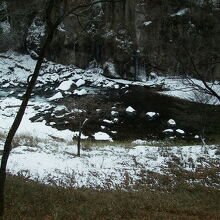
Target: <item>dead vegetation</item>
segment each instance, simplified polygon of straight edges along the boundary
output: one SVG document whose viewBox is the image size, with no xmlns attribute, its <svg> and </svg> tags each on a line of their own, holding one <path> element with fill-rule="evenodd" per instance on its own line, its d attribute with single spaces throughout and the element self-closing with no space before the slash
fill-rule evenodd
<svg viewBox="0 0 220 220">
<path fill-rule="evenodd" d="M 6 192 L 6 215 L 4 220 L 14 219 L 18 220 L 37 219 L 47 220 L 64 219 L 78 219 L 82 220 L 87 219 L 130 219 L 137 220 L 144 219 L 148 220 L 171 219 L 180 220 L 184 219 L 195 220 L 216 220 L 220 218 L 219 207 L 219 200 L 220 196 L 219 191 L 211 188 L 203 188 L 198 186 L 193 188 L 179 184 L 178 187 L 174 188 L 170 191 L 165 191 L 159 186 L 152 191 L 148 188 L 144 188 L 138 191 L 129 191 L 115 190 L 117 191 L 105 190 L 80 189 L 53 187 L 44 185 L 24 179 L 20 177 L 16 177 L 8 176 Z M 170 184 L 171 179 L 164 177 L 160 179 L 161 186 L 163 183 Z M 157 176 L 153 175 L 152 179 Z"/>
</svg>

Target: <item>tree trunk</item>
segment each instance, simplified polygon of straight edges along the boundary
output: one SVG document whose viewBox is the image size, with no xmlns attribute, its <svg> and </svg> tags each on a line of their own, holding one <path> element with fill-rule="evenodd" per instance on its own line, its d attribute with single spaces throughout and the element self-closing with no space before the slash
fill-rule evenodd
<svg viewBox="0 0 220 220">
<path fill-rule="evenodd" d="M 80 156 L 81 142 L 81 137 L 82 131 L 81 124 L 79 128 L 79 133 L 77 141 L 77 156 L 81 157 Z"/>
<path fill-rule="evenodd" d="M 48 34 L 44 44 L 40 52 L 40 54 L 32 77 L 28 85 L 21 104 L 13 123 L 9 131 L 4 145 L 4 149 L 1 161 L 0 174 L 0 216 L 1 218 L 4 214 L 4 193 L 5 189 L 6 171 L 7 163 L 12 146 L 12 142 L 17 130 L 18 129 L 26 109 L 29 100 L 39 74 L 43 61 L 45 54 L 46 51 L 52 40 L 56 27 L 52 27 L 54 28 L 51 28 Z"/>
</svg>

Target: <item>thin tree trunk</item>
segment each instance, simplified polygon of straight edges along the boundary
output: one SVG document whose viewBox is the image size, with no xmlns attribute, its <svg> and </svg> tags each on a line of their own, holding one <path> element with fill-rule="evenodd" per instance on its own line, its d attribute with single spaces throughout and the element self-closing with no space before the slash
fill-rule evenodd
<svg viewBox="0 0 220 220">
<path fill-rule="evenodd" d="M 32 77 L 28 85 L 21 104 L 13 123 L 9 131 L 4 145 L 4 149 L 1 161 L 0 174 L 0 216 L 1 218 L 4 214 L 4 197 L 6 174 L 7 160 L 8 162 L 9 155 L 12 148 L 12 142 L 17 130 L 18 129 L 21 122 L 30 98 L 32 91 L 34 87 L 40 71 L 46 51 L 51 42 L 56 28 L 54 27 L 55 28 L 51 28 L 46 39 L 44 44 L 42 48 Z"/>
<path fill-rule="evenodd" d="M 79 132 L 77 143 L 77 156 L 81 157 L 80 156 L 81 142 L 81 136 L 82 130 L 80 127 Z"/>
<path fill-rule="evenodd" d="M 77 156 L 81 157 L 80 156 L 81 144 L 81 137 L 83 129 L 88 120 L 87 118 L 82 122 L 83 123 L 79 122 L 79 134 L 77 140 Z"/>
</svg>

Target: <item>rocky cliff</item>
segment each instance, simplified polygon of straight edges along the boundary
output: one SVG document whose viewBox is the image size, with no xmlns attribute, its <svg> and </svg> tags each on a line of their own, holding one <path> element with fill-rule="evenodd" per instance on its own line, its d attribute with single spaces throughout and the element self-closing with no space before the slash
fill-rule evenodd
<svg viewBox="0 0 220 220">
<path fill-rule="evenodd" d="M 193 74 L 193 64 L 196 64 L 197 70 L 207 78 L 212 79 L 220 76 L 219 56 L 220 46 L 218 39 L 220 39 L 220 19 L 219 6 L 218 2 L 187 0 L 121 0 L 123 1 L 112 3 L 100 3 L 85 12 L 78 18 L 72 15 L 65 18 L 59 27 L 53 41 L 47 54 L 47 58 L 62 64 L 74 64 L 84 68 L 93 65 L 102 65 L 106 75 L 127 78 L 137 80 L 146 80 L 150 73 L 154 71 L 160 74 L 178 74 L 180 73 Z M 0 2 L 0 51 L 5 51 L 11 49 L 21 52 L 34 54 L 38 52 L 41 41 L 45 33 L 45 21 L 44 17 L 45 1 L 41 0 L 8 0 Z M 68 10 L 73 4 L 78 4 L 76 0 L 68 0 Z"/>
</svg>

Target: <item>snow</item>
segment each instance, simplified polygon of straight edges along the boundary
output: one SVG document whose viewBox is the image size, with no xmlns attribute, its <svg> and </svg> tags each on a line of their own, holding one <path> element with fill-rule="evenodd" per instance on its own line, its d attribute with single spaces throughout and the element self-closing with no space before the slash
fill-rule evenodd
<svg viewBox="0 0 220 220">
<path fill-rule="evenodd" d="M 98 132 L 93 135 L 95 139 L 95 140 L 104 141 L 113 141 L 111 137 L 106 133 L 102 132 Z"/>
<path fill-rule="evenodd" d="M 34 116 L 38 113 L 34 108 L 34 107 L 38 107 L 42 110 L 40 111 L 45 111 L 52 106 L 48 103 L 29 102 L 29 104 L 26 110 L 24 117 L 18 130 L 17 135 L 22 135 L 24 134 L 34 136 L 32 137 L 42 139 L 46 139 L 50 140 L 52 136 L 57 138 L 61 138 L 66 140 L 71 141 L 73 136 L 73 132 L 69 130 L 64 130 L 60 131 L 56 129 L 46 125 L 45 121 L 39 122 L 32 122 L 31 123 L 30 118 Z M 11 125 L 14 119 L 16 113 L 21 102 L 22 101 L 13 97 L 9 97 L 11 98 L 6 98 L 0 102 L 0 132 L 4 133 L 5 131 L 7 132 Z"/>
<path fill-rule="evenodd" d="M 132 141 L 132 144 L 139 145 L 143 145 L 147 144 L 147 141 L 145 140 L 138 139 L 134 141 Z"/>
<path fill-rule="evenodd" d="M 184 8 L 186 9 L 182 9 L 175 13 L 170 15 L 171 17 L 180 16 L 184 15 L 185 14 L 189 11 L 189 8 Z"/>
<path fill-rule="evenodd" d="M 74 93 L 75 94 L 79 96 L 86 95 L 87 93 L 88 92 L 84 89 L 80 89 L 82 90 L 75 90 Z"/>
<path fill-rule="evenodd" d="M 188 100 L 195 102 L 202 103 L 206 104 L 219 105 L 220 103 L 216 98 L 210 95 L 205 94 L 200 90 L 201 91 L 196 90 L 194 85 L 198 85 L 199 87 L 204 88 L 204 87 L 203 83 L 199 80 L 190 78 L 189 80 L 180 77 L 164 78 L 158 77 L 157 81 L 157 85 L 162 84 L 160 85 L 164 85 L 164 88 L 169 91 L 165 91 L 159 93 L 163 94 L 176 97 L 183 99 Z M 220 94 L 220 84 L 217 82 L 211 83 L 207 82 L 208 85 L 218 94 Z"/>
<path fill-rule="evenodd" d="M 119 78 L 120 77 L 117 72 L 115 66 L 116 65 L 112 62 L 108 61 L 109 62 L 105 62 L 103 66 L 103 68 L 108 70 L 108 72 L 110 72 L 106 74 L 108 75 L 109 74 L 110 76 L 111 77 Z"/>
<path fill-rule="evenodd" d="M 153 22 L 151 21 L 147 21 L 143 23 L 145 27 L 146 26 L 147 26 L 151 24 Z"/>
<path fill-rule="evenodd" d="M 189 80 L 179 77 L 171 77 L 159 76 L 155 73 L 151 73 L 151 76 L 147 82 L 125 80 L 121 79 L 111 79 L 106 77 L 102 75 L 104 71 L 100 68 L 96 68 L 85 70 L 79 69 L 72 65 L 66 66 L 47 61 L 45 61 L 41 70 L 42 74 L 38 77 L 38 83 L 39 87 L 48 83 L 59 82 L 60 84 L 64 81 L 73 81 L 77 80 L 76 85 L 77 87 L 84 85 L 86 81 L 90 82 L 92 86 L 96 87 L 97 86 L 105 88 L 105 87 L 112 88 L 124 88 L 130 85 L 139 86 L 148 86 L 153 88 L 159 86 L 165 90 L 160 92 L 162 94 L 177 97 L 183 99 L 189 100 L 195 102 L 203 103 L 215 105 L 219 105 L 220 103 L 216 98 L 211 96 L 205 95 L 202 91 L 196 92 L 192 83 L 205 88 L 202 82 L 198 80 L 191 78 Z M 4 58 L 0 58 L 0 80 L 1 86 L 10 82 L 10 86 L 14 85 L 15 86 L 21 83 L 26 83 L 27 78 L 33 71 L 37 60 L 33 60 L 30 56 L 26 55 L 21 55 L 11 51 L 5 53 L 0 53 Z M 218 81 L 208 84 L 215 92 L 220 93 L 220 85 Z"/>
<path fill-rule="evenodd" d="M 1 29 L 4 34 L 9 34 L 11 30 L 11 28 L 10 23 L 6 20 L 7 21 L 0 22 L 0 31 Z"/>
<path fill-rule="evenodd" d="M 210 160 L 217 164 L 220 160 L 219 149 L 219 145 L 201 146 L 186 146 L 182 147 L 178 146 L 171 147 L 153 146 L 148 146 L 148 142 L 144 140 L 136 140 L 132 142 L 136 147 L 131 146 L 126 148 L 119 146 L 112 145 L 112 143 L 103 143 L 102 146 L 90 148 L 89 150 L 82 149 L 81 153 L 81 157 L 76 157 L 77 149 L 77 145 L 71 145 L 72 138 L 78 136 L 78 132 L 73 132 L 69 130 L 60 131 L 45 124 L 45 121 L 39 122 L 31 122 L 30 118 L 34 116 L 38 112 L 35 107 L 40 108 L 40 111 L 45 111 L 49 108 L 53 107 L 50 103 L 34 102 L 30 101 L 18 131 L 17 135 L 26 135 L 37 139 L 31 147 L 23 139 L 20 146 L 13 149 L 9 158 L 7 172 L 14 175 L 18 175 L 47 184 L 53 183 L 61 186 L 72 187 L 78 187 L 118 189 L 119 186 L 124 187 L 125 176 L 127 172 L 134 182 L 129 183 L 130 187 L 140 180 L 143 170 L 165 174 L 169 173 L 169 164 L 177 157 L 185 170 L 196 172 L 196 167 L 210 167 Z M 12 97 L 8 97 L 1 100 L 0 105 L 0 133 L 5 134 L 12 123 L 21 100 Z M 94 134 L 95 140 L 106 140 L 111 142 L 112 138 L 106 133 L 102 132 L 98 132 Z M 64 106 L 55 106 L 54 111 L 61 111 L 65 110 Z M 3 150 L 4 140 L 0 139 L 0 150 Z M 63 140 L 63 142 L 54 141 L 59 138 Z M 84 134 L 81 139 L 88 138 Z M 112 130 L 112 134 L 116 133 Z"/>
<path fill-rule="evenodd" d="M 185 134 L 185 132 L 181 129 L 177 129 L 176 132 L 180 134 Z"/>
<path fill-rule="evenodd" d="M 79 136 L 79 132 L 77 131 L 75 132 L 73 132 L 73 137 L 78 137 Z M 81 139 L 86 140 L 84 139 L 88 139 L 88 136 L 85 136 L 82 132 L 81 134 Z"/>
<path fill-rule="evenodd" d="M 119 113 L 116 111 L 111 111 L 111 115 L 114 116 L 118 116 Z"/>
<path fill-rule="evenodd" d="M 119 119 L 118 118 L 114 118 L 113 121 L 113 122 L 118 123 Z"/>
<path fill-rule="evenodd" d="M 71 144 L 73 137 L 77 137 L 79 133 L 68 130 L 58 130 L 50 126 L 41 118 L 36 122 L 31 122 L 30 118 L 41 112 L 45 112 L 49 109 L 53 109 L 53 112 L 61 112 L 67 110 L 65 106 L 57 105 L 47 101 L 52 101 L 63 97 L 60 91 L 48 99 L 31 99 L 17 133 L 18 136 L 24 135 L 38 139 L 30 146 L 22 140 L 21 145 L 13 149 L 9 159 L 8 172 L 15 175 L 27 175 L 32 179 L 48 184 L 52 182 L 58 185 L 64 186 L 81 187 L 108 187 L 111 189 L 116 189 L 124 184 L 125 180 L 125 173 L 127 173 L 132 177 L 133 181 L 131 185 L 140 180 L 140 175 L 143 170 L 166 174 L 169 172 L 169 164 L 174 156 L 179 158 L 184 170 L 195 171 L 197 167 L 210 167 L 210 160 L 219 165 L 220 158 L 218 145 L 205 146 L 186 146 L 182 147 L 178 146 L 171 147 L 153 146 L 147 146 L 149 142 L 144 140 L 136 140 L 132 142 L 130 147 L 114 146 L 108 142 L 98 147 L 93 147 L 88 150 L 82 149 L 82 157 L 76 157 L 77 146 Z M 114 79 L 110 79 L 102 75 L 102 70 L 98 68 L 87 70 L 79 69 L 73 66 L 65 66 L 46 61 L 42 68 L 42 73 L 39 77 L 37 86 L 40 88 L 43 85 L 49 84 L 59 85 L 59 90 L 66 91 L 70 88 L 73 82 L 77 80 L 76 84 L 78 87 L 88 82 L 93 86 L 99 85 L 103 87 L 107 87 L 117 89 L 119 84 L 125 88 L 130 85 L 149 86 L 153 87 L 157 85 L 164 86 L 167 91 L 161 93 L 199 102 L 207 101 L 193 96 L 192 88 L 186 87 L 186 83 L 181 78 L 157 77 L 146 82 L 135 82 L 127 80 Z M 33 71 L 36 61 L 25 55 L 20 55 L 10 51 L 1 55 L 6 58 L 1 58 L 0 63 L 0 78 L 1 88 L 9 90 L 8 94 L 12 95 L 11 87 L 21 88 L 25 85 L 27 78 Z M 14 119 L 16 113 L 21 102 L 19 98 L 2 96 L 0 99 L 0 133 L 3 134 L 7 133 Z M 94 133 L 94 140 L 103 140 L 112 142 L 112 138 L 107 133 L 101 132 Z M 112 124 L 119 121 L 118 117 L 111 120 L 106 119 L 102 122 Z M 73 94 L 85 94 L 85 89 L 75 90 Z M 212 88 L 216 91 L 220 91 L 220 87 L 216 81 Z M 135 112 L 135 109 L 130 106 L 125 110 L 130 113 Z M 220 103 L 206 97 L 208 103 L 215 104 Z M 4 138 L 0 139 L 0 150 L 3 150 Z M 167 129 L 162 132 L 173 134 L 174 129 Z M 186 133 L 181 129 L 174 131 L 182 135 Z M 116 115 L 115 107 L 111 109 L 112 116 Z M 80 112 L 85 111 L 80 109 L 72 109 L 72 112 Z M 52 91 L 54 87 L 47 87 L 48 92 Z M 149 112 L 150 117 L 158 113 L 153 112 Z M 199 80 L 191 79 L 196 83 L 201 84 Z M 82 134 L 81 139 L 87 139 L 88 137 Z M 23 94 L 23 90 L 19 90 L 19 94 Z M 117 134 L 113 129 L 110 133 Z M 50 125 L 55 125 L 55 122 L 50 122 Z M 172 119 L 167 122 L 173 124 Z M 104 125 L 100 129 L 107 129 Z M 56 139 L 64 140 L 58 142 Z M 196 134 L 195 138 L 200 138 Z M 201 158 L 206 158 L 202 161 L 201 162 Z"/>
<path fill-rule="evenodd" d="M 168 134 L 170 133 L 173 133 L 175 131 L 172 129 L 166 129 L 162 132 Z"/>
<path fill-rule="evenodd" d="M 36 57 L 38 57 L 37 53 L 34 51 L 33 50 L 33 44 L 36 48 L 34 49 L 39 49 L 41 41 L 43 36 L 45 36 L 45 32 L 46 28 L 42 21 L 40 17 L 36 16 L 38 17 L 35 17 L 32 23 L 28 29 L 27 37 L 26 42 L 27 40 L 27 45 L 29 52 L 35 56 Z M 41 25 L 39 24 L 42 23 Z"/>
<path fill-rule="evenodd" d="M 130 106 L 126 108 L 126 112 L 129 113 L 135 113 L 137 111 L 135 109 Z"/>
<path fill-rule="evenodd" d="M 115 89 L 119 89 L 121 87 L 117 84 L 115 84 L 114 87 Z"/>
<path fill-rule="evenodd" d="M 175 120 L 171 119 L 169 119 L 167 123 L 167 124 L 171 126 L 175 126 L 176 124 Z"/>
<path fill-rule="evenodd" d="M 209 162 L 211 160 L 216 162 L 220 160 L 220 156 L 216 152 L 218 151 L 219 147 L 215 145 L 205 146 L 182 146 L 166 147 L 144 146 L 140 145 L 132 148 L 126 148 L 107 145 L 100 147 L 95 147 L 91 150 L 87 151 L 82 149 L 81 153 L 81 157 L 76 157 L 77 149 L 77 145 L 68 145 L 64 143 L 59 143 L 54 147 L 52 142 L 48 143 L 38 143 L 38 146 L 34 146 L 30 147 L 26 146 L 20 146 L 12 150 L 8 163 L 8 170 L 11 174 L 23 176 L 48 184 L 52 183 L 58 185 L 70 187 L 77 187 L 102 188 L 117 189 L 119 185 L 123 188 L 125 180 L 125 173 L 129 174 L 133 181 L 128 183 L 131 186 L 141 180 L 141 174 L 143 170 L 155 172 L 162 174 L 169 172 L 169 164 L 172 160 L 174 156 L 179 159 L 179 163 L 182 164 L 182 168 L 187 171 L 196 171 L 196 167 L 210 167 Z M 198 158 L 204 158 L 202 161 Z"/>
<path fill-rule="evenodd" d="M 58 89 L 64 91 L 65 91 L 69 90 L 74 82 L 71 80 L 67 80 L 69 81 L 64 81 L 59 85 Z"/>
<path fill-rule="evenodd" d="M 66 30 L 65 31 L 65 26 L 63 22 L 57 27 L 57 30 L 61 32 L 65 32 Z"/>
<path fill-rule="evenodd" d="M 50 101 L 52 101 L 63 98 L 63 96 L 61 92 L 60 92 L 56 93 L 56 94 L 49 98 L 47 99 Z"/>
<path fill-rule="evenodd" d="M 113 121 L 106 119 L 105 119 L 102 121 L 109 124 L 113 124 Z"/>
<path fill-rule="evenodd" d="M 77 87 L 79 87 L 85 84 L 85 80 L 81 79 L 80 79 L 75 83 Z"/>
<path fill-rule="evenodd" d="M 55 107 L 53 111 L 56 112 L 58 112 L 67 111 L 67 110 L 66 106 L 62 105 L 57 106 L 56 109 Z"/>
<path fill-rule="evenodd" d="M 146 115 L 151 118 L 154 118 L 155 116 L 159 116 L 159 113 L 153 112 L 147 112 Z"/>
</svg>

